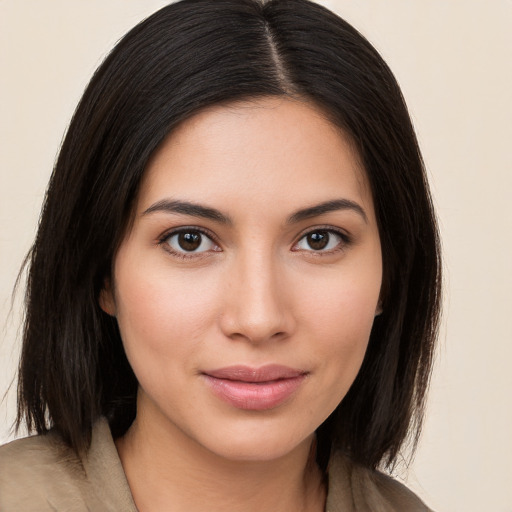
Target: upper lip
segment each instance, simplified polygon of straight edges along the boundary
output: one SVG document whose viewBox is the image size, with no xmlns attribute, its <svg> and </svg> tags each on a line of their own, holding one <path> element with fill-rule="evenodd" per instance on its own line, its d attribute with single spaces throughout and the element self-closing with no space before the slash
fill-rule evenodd
<svg viewBox="0 0 512 512">
<path fill-rule="evenodd" d="M 306 371 L 293 368 L 281 365 L 271 364 L 256 368 L 243 365 L 236 365 L 203 372 L 206 375 L 214 378 L 253 383 L 273 381 L 283 379 L 289 379 L 299 377 L 305 375 Z"/>
</svg>

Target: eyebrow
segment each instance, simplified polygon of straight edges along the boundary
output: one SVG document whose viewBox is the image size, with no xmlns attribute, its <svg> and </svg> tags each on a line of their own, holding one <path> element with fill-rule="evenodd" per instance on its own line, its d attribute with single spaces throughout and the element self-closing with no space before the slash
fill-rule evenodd
<svg viewBox="0 0 512 512">
<path fill-rule="evenodd" d="M 143 216 L 156 212 L 178 213 L 196 217 L 204 218 L 224 224 L 232 225 L 233 223 L 229 216 L 216 209 L 191 202 L 178 200 L 163 199 L 153 204 L 142 213 Z M 357 213 L 367 223 L 368 219 L 364 209 L 356 202 L 346 199 L 336 199 L 327 201 L 313 206 L 298 210 L 288 218 L 287 223 L 292 224 L 318 216 L 335 211 L 344 210 L 351 210 Z"/>
<path fill-rule="evenodd" d="M 145 210 L 141 215 L 147 215 L 156 212 L 178 213 L 196 217 L 204 218 L 218 222 L 222 224 L 232 224 L 231 218 L 216 209 L 191 202 L 178 200 L 164 199 L 155 203 Z"/>
<path fill-rule="evenodd" d="M 336 199 L 328 201 L 303 209 L 297 211 L 291 215 L 288 219 L 289 224 L 295 223 L 335 211 L 344 210 L 351 210 L 361 216 L 365 223 L 368 223 L 368 218 L 363 208 L 356 202 L 346 199 Z"/>
</svg>

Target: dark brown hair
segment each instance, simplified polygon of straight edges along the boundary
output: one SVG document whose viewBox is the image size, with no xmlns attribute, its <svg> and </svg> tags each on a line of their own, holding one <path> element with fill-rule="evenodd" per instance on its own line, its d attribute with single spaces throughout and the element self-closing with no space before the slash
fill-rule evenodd
<svg viewBox="0 0 512 512">
<path fill-rule="evenodd" d="M 318 430 L 318 460 L 324 468 L 332 447 L 340 448 L 356 461 L 368 467 L 393 463 L 408 435 L 415 441 L 420 429 L 436 337 L 440 303 L 440 260 L 437 228 L 420 152 L 406 107 L 396 80 L 376 50 L 350 25 L 326 9 L 306 0 L 186 0 L 167 6 L 136 26 L 119 42 L 94 75 L 81 100 L 66 134 L 46 195 L 36 239 L 28 258 L 28 285 L 26 295 L 26 317 L 19 375 L 17 425 L 24 421 L 40 434 L 53 426 L 78 453 L 87 449 L 90 442 L 92 425 L 101 414 L 107 417 L 114 436 L 122 435 L 134 419 L 137 382 L 125 356 L 116 321 L 101 310 L 97 299 L 126 229 L 144 170 L 152 153 L 177 124 L 209 105 L 256 97 L 291 95 L 315 103 L 350 137 L 357 148 L 372 188 L 382 247 L 384 275 L 382 304 L 383 313 L 376 318 L 363 365 L 349 392 L 329 419 Z"/>
</svg>

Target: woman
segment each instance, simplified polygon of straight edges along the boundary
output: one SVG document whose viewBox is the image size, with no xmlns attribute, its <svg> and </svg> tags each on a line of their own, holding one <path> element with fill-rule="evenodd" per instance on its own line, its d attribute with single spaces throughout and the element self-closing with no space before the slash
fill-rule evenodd
<svg viewBox="0 0 512 512">
<path fill-rule="evenodd" d="M 24 342 L 20 367 L 18 419 L 40 435 L 11 443 L 0 450 L 0 510 L 329 510 L 428 510 L 418 498 L 376 468 L 393 466 L 406 439 L 417 440 L 431 365 L 439 310 L 440 267 L 436 224 L 416 139 L 397 82 L 374 48 L 348 24 L 324 8 L 304 0 L 185 0 L 164 8 L 128 32 L 97 71 L 84 94 L 66 135 L 47 193 L 37 237 L 30 255 Z"/>
</svg>

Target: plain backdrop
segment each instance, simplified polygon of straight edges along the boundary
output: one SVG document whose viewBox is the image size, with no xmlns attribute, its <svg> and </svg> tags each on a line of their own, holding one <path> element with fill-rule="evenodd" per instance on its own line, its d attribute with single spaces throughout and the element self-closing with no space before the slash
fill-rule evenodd
<svg viewBox="0 0 512 512">
<path fill-rule="evenodd" d="M 351 22 L 376 46 L 396 74 L 410 108 L 424 154 L 442 230 L 446 292 L 443 323 L 424 434 L 413 464 L 398 475 L 435 510 L 457 512 L 512 512 L 512 209 L 510 197 L 512 190 L 512 0 L 333 0 L 321 2 Z M 91 74 L 108 51 L 129 28 L 167 2 L 151 0 L 0 0 L 0 397 L 7 390 L 15 375 L 19 350 L 20 298 L 11 309 L 11 293 L 19 266 L 32 241 L 44 192 L 65 128 Z M 11 439 L 16 394 L 13 385 L 0 406 L 0 443 Z"/>
</svg>

